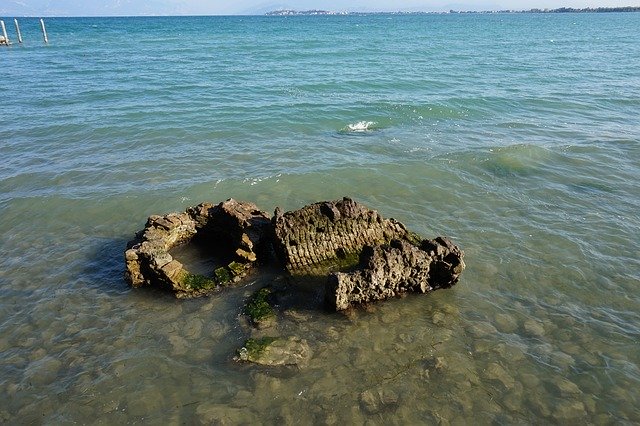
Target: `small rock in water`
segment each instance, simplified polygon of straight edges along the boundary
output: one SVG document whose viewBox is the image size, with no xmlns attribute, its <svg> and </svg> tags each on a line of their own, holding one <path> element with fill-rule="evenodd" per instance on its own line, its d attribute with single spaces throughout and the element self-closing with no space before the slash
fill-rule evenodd
<svg viewBox="0 0 640 426">
<path fill-rule="evenodd" d="M 471 326 L 469 330 L 474 336 L 479 337 L 484 337 L 497 334 L 497 330 L 495 326 L 488 322 L 483 321 L 479 321 Z"/>
<path fill-rule="evenodd" d="M 27 368 L 25 372 L 25 380 L 32 385 L 47 385 L 53 382 L 57 377 L 59 371 L 62 366 L 62 362 L 61 361 L 50 356 L 47 356 L 39 360 L 32 362 Z"/>
<path fill-rule="evenodd" d="M 532 408 L 535 413 L 540 417 L 546 417 L 550 416 L 551 412 L 547 403 L 547 402 L 542 399 L 544 392 L 540 391 L 539 393 L 535 388 L 530 388 L 533 390 L 528 393 L 528 397 L 527 399 L 529 404 Z"/>
<path fill-rule="evenodd" d="M 512 333 L 516 331 L 518 327 L 516 320 L 510 315 L 502 313 L 495 314 L 494 323 L 496 327 L 500 332 L 507 333 Z"/>
<path fill-rule="evenodd" d="M 164 402 L 164 398 L 162 393 L 155 390 L 147 389 L 143 391 L 128 393 L 125 398 L 127 405 L 127 411 L 130 415 L 140 417 L 144 417 L 144 416 L 162 409 Z"/>
<path fill-rule="evenodd" d="M 258 339 L 249 339 L 245 344 L 238 352 L 237 361 L 244 361 L 269 366 L 292 366 L 303 367 L 307 365 L 311 356 L 311 351 L 306 340 L 294 336 L 287 338 L 277 338 L 265 337 Z"/>
<path fill-rule="evenodd" d="M 531 319 L 524 322 L 524 329 L 527 333 L 536 337 L 541 337 L 545 335 L 545 331 L 544 326 L 539 322 Z"/>
<path fill-rule="evenodd" d="M 399 399 L 397 394 L 391 390 L 382 388 L 377 388 L 362 392 L 360 395 L 360 403 L 363 410 L 369 414 L 376 414 L 385 411 L 394 411 L 398 406 Z"/>
<path fill-rule="evenodd" d="M 195 319 L 188 321 L 183 330 L 185 337 L 188 339 L 194 340 L 200 338 L 202 331 L 204 323 L 202 319 L 196 318 Z"/>
<path fill-rule="evenodd" d="M 310 320 L 311 316 L 310 314 L 306 314 L 298 310 L 290 309 L 286 311 L 285 311 L 284 315 L 289 319 L 290 319 L 295 322 L 302 323 L 304 323 Z"/>
<path fill-rule="evenodd" d="M 439 370 L 445 369 L 449 366 L 448 365 L 444 357 L 436 357 L 435 362 L 435 368 Z"/>
<path fill-rule="evenodd" d="M 241 408 L 230 407 L 224 404 L 216 404 L 208 402 L 199 404 L 196 410 L 197 417 L 203 425 L 212 425 L 210 424 L 223 425 L 252 424 L 259 424 L 259 420 L 256 416 L 251 415 L 251 411 Z"/>
<path fill-rule="evenodd" d="M 558 352 L 551 353 L 551 359 L 554 364 L 564 369 L 567 369 L 575 364 L 575 361 L 573 357 L 563 352 Z"/>
<path fill-rule="evenodd" d="M 515 381 L 506 371 L 503 367 L 496 363 L 491 363 L 486 369 L 485 373 L 485 377 L 492 380 L 496 380 L 500 382 L 508 389 L 512 389 L 514 385 Z"/>
<path fill-rule="evenodd" d="M 444 313 L 440 312 L 441 311 L 436 311 L 432 316 L 432 320 L 433 324 L 438 325 L 444 325 L 445 323 L 445 317 Z"/>
<path fill-rule="evenodd" d="M 180 336 L 176 335 L 171 335 L 173 336 L 169 336 L 169 341 L 173 348 L 173 355 L 182 355 L 186 354 L 189 346 L 187 340 Z"/>
<path fill-rule="evenodd" d="M 531 389 L 535 388 L 536 387 L 540 384 L 540 380 L 536 375 L 527 373 L 525 373 L 520 376 L 521 382 L 526 388 Z"/>
<path fill-rule="evenodd" d="M 519 347 L 502 343 L 496 346 L 495 350 L 502 358 L 511 362 L 519 361 L 524 359 L 525 355 L 523 351 Z"/>
<path fill-rule="evenodd" d="M 556 405 L 553 414 L 553 418 L 559 422 L 575 421 L 582 418 L 586 416 L 586 413 L 584 405 L 581 401 L 569 400 L 560 400 Z"/>
<path fill-rule="evenodd" d="M 565 378 L 560 377 L 556 377 L 552 380 L 554 385 L 560 393 L 564 396 L 576 395 L 581 393 L 580 388 L 574 383 Z"/>
</svg>

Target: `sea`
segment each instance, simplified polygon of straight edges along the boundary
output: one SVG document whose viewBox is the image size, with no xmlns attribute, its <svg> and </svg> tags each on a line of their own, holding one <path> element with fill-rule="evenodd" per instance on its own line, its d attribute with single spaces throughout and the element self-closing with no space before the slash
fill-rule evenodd
<svg viewBox="0 0 640 426">
<path fill-rule="evenodd" d="M 559 424 L 639 424 L 640 412 L 640 13 L 506 14 L 68 18 L 45 18 L 49 44 L 43 42 L 38 18 L 19 18 L 24 43 L 17 43 L 12 17 L 4 17 L 11 44 L 0 51 L 0 423 L 15 424 Z M 229 198 L 253 202 L 264 211 L 296 209 L 313 202 L 351 197 L 425 237 L 448 236 L 464 250 L 467 268 L 454 288 L 380 302 L 345 315 L 316 308 L 280 318 L 273 332 L 307 340 L 312 354 L 306 367 L 269 369 L 232 360 L 252 332 L 242 320 L 243 304 L 255 290 L 282 276 L 256 274 L 230 289 L 200 299 L 177 300 L 172 294 L 149 288 L 131 289 L 124 278 L 124 248 L 151 215 L 178 212 L 204 201 L 216 203 Z"/>
</svg>

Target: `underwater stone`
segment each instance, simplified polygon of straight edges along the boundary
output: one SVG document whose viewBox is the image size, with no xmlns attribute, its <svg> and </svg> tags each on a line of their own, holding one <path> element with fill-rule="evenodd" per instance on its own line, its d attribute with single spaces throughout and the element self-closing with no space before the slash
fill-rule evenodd
<svg viewBox="0 0 640 426">
<path fill-rule="evenodd" d="M 244 312 L 250 319 L 253 325 L 259 329 L 269 328 L 275 325 L 276 321 L 275 312 L 270 302 L 272 291 L 269 287 L 264 287 L 254 293 L 245 305 Z"/>
<path fill-rule="evenodd" d="M 540 337 L 544 336 L 545 332 L 544 326 L 539 322 L 534 320 L 529 319 L 524 322 L 524 330 L 529 334 L 535 337 Z"/>
<path fill-rule="evenodd" d="M 391 390 L 381 387 L 378 388 L 370 389 L 361 393 L 359 398 L 362 409 L 368 414 L 375 414 L 387 411 L 394 411 L 398 408 L 399 398 L 397 394 Z"/>
<path fill-rule="evenodd" d="M 250 339 L 246 341 L 244 346 L 239 350 L 235 360 L 241 362 L 249 362 L 266 366 L 295 366 L 300 368 L 306 366 L 311 356 L 311 351 L 306 340 L 293 336 L 288 338 L 281 338 L 265 337 L 258 339 Z"/>
</svg>

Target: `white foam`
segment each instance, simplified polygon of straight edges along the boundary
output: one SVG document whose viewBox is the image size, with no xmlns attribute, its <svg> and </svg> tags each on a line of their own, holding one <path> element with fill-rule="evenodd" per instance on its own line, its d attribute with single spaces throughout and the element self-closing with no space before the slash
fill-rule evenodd
<svg viewBox="0 0 640 426">
<path fill-rule="evenodd" d="M 346 129 L 353 132 L 364 132 L 369 131 L 371 126 L 373 126 L 378 123 L 370 121 L 369 121 L 361 121 L 353 124 L 349 124 Z"/>
</svg>

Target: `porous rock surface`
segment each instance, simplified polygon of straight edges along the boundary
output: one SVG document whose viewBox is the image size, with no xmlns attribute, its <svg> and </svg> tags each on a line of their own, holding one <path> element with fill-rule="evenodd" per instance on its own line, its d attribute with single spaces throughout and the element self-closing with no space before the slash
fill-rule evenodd
<svg viewBox="0 0 640 426">
<path fill-rule="evenodd" d="M 326 286 L 325 299 L 328 305 L 339 311 L 347 309 L 351 306 L 391 298 L 406 292 L 425 293 L 438 288 L 447 288 L 455 284 L 464 268 L 463 255 L 461 250 L 446 238 L 439 237 L 434 240 L 424 240 L 417 246 L 403 240 L 393 239 L 388 245 L 366 246 L 362 251 L 359 268 L 353 272 L 345 273 L 337 272 L 330 275 Z"/>
<path fill-rule="evenodd" d="M 341 200 L 318 202 L 294 211 L 283 213 L 277 208 L 273 218 L 275 240 L 274 247 L 278 256 L 288 271 L 295 274 L 303 274 L 313 270 L 315 266 L 327 261 L 360 252 L 364 246 L 380 244 L 393 239 L 409 239 L 411 234 L 403 224 L 393 219 L 385 219 L 376 212 L 346 197 Z"/>
<path fill-rule="evenodd" d="M 339 311 L 354 305 L 386 299 L 407 292 L 423 293 L 455 284 L 464 268 L 463 252 L 447 238 L 439 237 L 433 240 L 422 240 L 394 219 L 385 219 L 376 212 L 346 197 L 340 200 L 314 203 L 297 210 L 283 213 L 277 208 L 273 218 L 250 203 L 230 199 L 216 205 L 205 203 L 189 208 L 183 213 L 174 213 L 163 216 L 150 216 L 145 227 L 128 246 L 125 255 L 128 281 L 135 287 L 152 284 L 172 289 L 178 297 L 194 297 L 208 294 L 223 286 L 241 279 L 258 260 L 279 262 L 291 275 L 315 275 L 328 276 L 325 292 L 325 300 L 329 306 Z M 195 240 L 222 248 L 230 262 L 212 272 L 211 277 L 198 276 L 191 273 L 168 252 L 173 247 Z M 322 265 L 337 259 L 343 259 L 348 266 L 357 268 L 349 272 L 331 272 Z"/>
<path fill-rule="evenodd" d="M 126 268 L 125 277 L 133 287 L 148 285 L 155 285 L 173 290 L 178 298 L 193 297 L 209 294 L 218 288 L 243 277 L 257 258 L 256 252 L 260 247 L 270 229 L 270 215 L 261 211 L 253 204 L 230 199 L 215 205 L 206 202 L 190 208 L 185 213 L 173 213 L 163 216 L 154 215 L 149 217 L 144 229 L 136 234 L 136 238 L 128 243 L 125 253 Z M 198 276 L 191 273 L 169 253 L 170 249 L 178 245 L 187 243 L 194 239 L 196 235 L 204 237 L 206 243 L 223 245 L 232 261 L 226 265 L 213 271 L 212 278 Z"/>
</svg>

